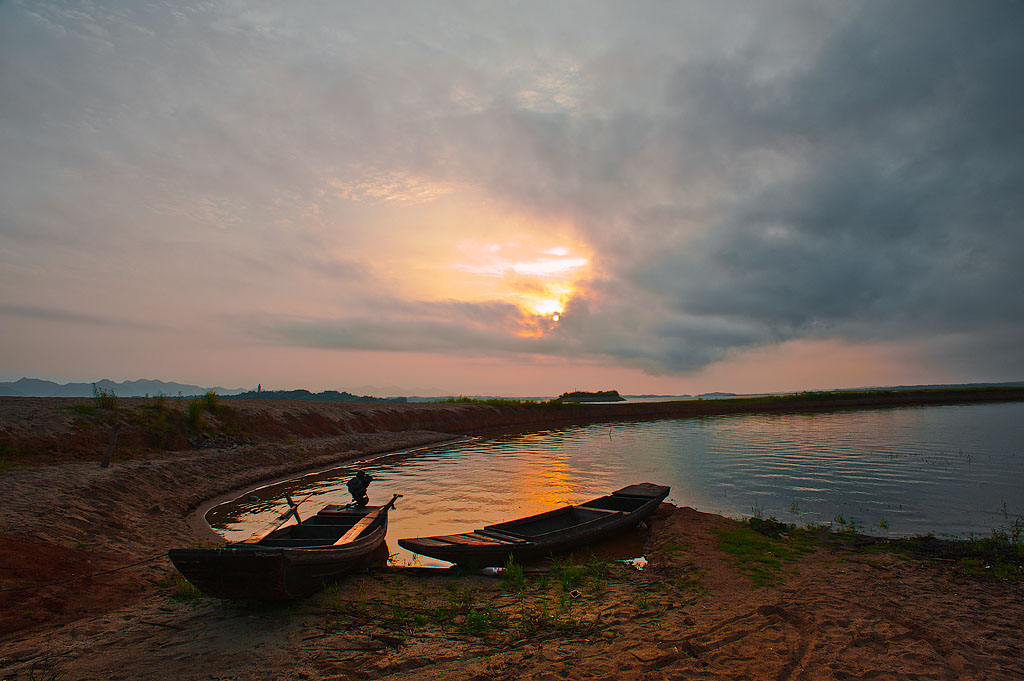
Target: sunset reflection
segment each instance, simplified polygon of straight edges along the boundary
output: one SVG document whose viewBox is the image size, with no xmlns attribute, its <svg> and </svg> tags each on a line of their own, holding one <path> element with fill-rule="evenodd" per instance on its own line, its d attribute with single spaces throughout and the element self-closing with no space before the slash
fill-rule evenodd
<svg viewBox="0 0 1024 681">
<path fill-rule="evenodd" d="M 579 502 L 579 471 L 572 468 L 569 453 L 551 452 L 552 449 L 560 449 L 559 443 L 561 439 L 557 433 L 523 435 L 523 447 L 529 448 L 529 439 L 540 437 L 544 448 L 550 453 L 546 457 L 524 457 L 517 460 L 519 466 L 516 472 L 516 479 L 522 481 L 516 490 L 517 495 L 524 501 L 524 507 L 531 512 L 540 512 Z"/>
</svg>

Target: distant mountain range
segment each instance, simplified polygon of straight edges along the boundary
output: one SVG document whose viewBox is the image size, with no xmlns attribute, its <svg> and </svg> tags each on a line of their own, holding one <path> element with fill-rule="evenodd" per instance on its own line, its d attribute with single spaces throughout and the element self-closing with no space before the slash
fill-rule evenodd
<svg viewBox="0 0 1024 681">
<path fill-rule="evenodd" d="M 129 397 L 154 396 L 162 393 L 171 396 L 181 395 L 185 396 L 202 395 L 212 390 L 219 395 L 233 395 L 245 392 L 242 388 L 230 389 L 219 387 L 209 388 L 188 384 L 155 380 L 139 380 L 119 382 L 104 379 L 91 383 L 74 383 L 60 384 L 46 380 L 27 378 L 22 378 L 14 382 L 0 382 L 0 396 L 51 397 L 93 397 L 95 387 L 113 393 L 120 397 Z"/>
<path fill-rule="evenodd" d="M 836 389 L 831 392 L 858 392 L 870 390 L 891 390 L 895 391 L 918 390 L 955 389 L 984 388 L 1004 387 L 1009 388 L 1024 388 L 1024 381 L 1018 381 L 1016 382 L 985 383 L 947 384 L 911 385 L 869 387 L 841 389 Z"/>
<path fill-rule="evenodd" d="M 366 396 L 359 397 L 346 392 L 328 391 L 313 394 L 306 390 L 290 390 L 286 391 L 268 390 L 257 392 L 241 388 L 203 387 L 196 385 L 145 379 L 119 382 L 104 379 L 91 383 L 74 383 L 60 384 L 47 380 L 28 378 L 22 378 L 13 382 L 0 382 L 0 396 L 37 397 L 93 397 L 93 387 L 114 393 L 120 397 L 138 397 L 162 394 L 170 396 L 187 396 L 204 395 L 211 390 L 224 397 L 244 395 L 244 399 L 290 399 L 331 401 L 378 400 L 421 402 L 444 401 L 447 397 L 410 396 L 405 398 L 377 398 Z M 1015 382 L 917 385 L 844 388 L 821 392 L 848 392 L 872 390 L 906 390 L 1005 387 L 1024 388 L 1024 380 Z M 721 392 L 709 392 L 694 396 L 688 395 L 624 395 L 626 399 L 709 399 L 745 396 L 740 394 Z M 495 397 L 500 399 L 547 400 L 551 397 Z"/>
</svg>

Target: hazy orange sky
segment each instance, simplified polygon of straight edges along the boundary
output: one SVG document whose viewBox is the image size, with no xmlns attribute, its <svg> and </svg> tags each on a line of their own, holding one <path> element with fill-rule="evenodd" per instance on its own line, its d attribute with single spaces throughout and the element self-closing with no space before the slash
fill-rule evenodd
<svg viewBox="0 0 1024 681">
<path fill-rule="evenodd" d="M 572 389 L 616 389 L 624 393 L 766 392 L 825 388 L 1024 379 L 1024 177 L 1023 10 L 1017 3 L 893 2 L 582 3 L 105 3 L 7 2 L 0 9 L 0 381 L 29 376 L 62 382 L 151 378 L 209 386 L 328 389 L 383 395 L 553 395 Z"/>
</svg>

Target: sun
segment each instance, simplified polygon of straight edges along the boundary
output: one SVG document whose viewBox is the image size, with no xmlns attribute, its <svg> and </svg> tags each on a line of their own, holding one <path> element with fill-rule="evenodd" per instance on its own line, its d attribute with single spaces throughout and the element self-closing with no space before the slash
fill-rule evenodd
<svg viewBox="0 0 1024 681">
<path fill-rule="evenodd" d="M 522 313 L 526 329 L 518 331 L 519 335 L 540 336 L 552 329 L 551 323 L 556 323 L 562 318 L 565 308 L 574 297 L 578 295 L 581 282 L 587 278 L 591 260 L 581 249 L 558 244 L 530 242 L 522 239 L 502 243 L 490 242 L 468 242 L 460 245 L 460 251 L 465 259 L 454 268 L 470 277 L 479 292 L 486 291 L 492 298 L 514 304 Z"/>
</svg>

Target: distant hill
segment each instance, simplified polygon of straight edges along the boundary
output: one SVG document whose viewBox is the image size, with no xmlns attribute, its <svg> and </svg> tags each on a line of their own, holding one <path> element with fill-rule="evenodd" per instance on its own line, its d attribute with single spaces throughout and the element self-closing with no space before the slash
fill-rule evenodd
<svg viewBox="0 0 1024 681">
<path fill-rule="evenodd" d="M 352 402 L 361 401 L 388 402 L 407 402 L 406 397 L 381 398 L 369 396 L 357 396 L 344 391 L 340 392 L 332 390 L 314 393 L 304 389 L 298 390 L 270 390 L 250 391 L 243 393 L 225 396 L 225 399 L 266 400 L 292 400 L 315 401 Z"/>
<path fill-rule="evenodd" d="M 599 391 L 593 392 L 579 391 L 567 392 L 560 395 L 557 399 L 563 402 L 609 402 L 626 401 L 616 390 L 609 390 L 607 391 Z"/>
<path fill-rule="evenodd" d="M 960 389 L 1004 387 L 1009 388 L 1020 388 L 1024 387 L 1024 381 L 1019 381 L 1015 382 L 987 383 L 945 384 L 909 385 L 868 387 L 837 389 L 832 392 L 861 392 L 867 390 L 885 390 L 900 391 L 923 390 Z"/>
<path fill-rule="evenodd" d="M 211 390 L 222 396 L 234 395 L 243 392 L 242 388 L 230 389 L 219 387 L 208 388 L 194 385 L 145 379 L 119 382 L 104 379 L 91 383 L 74 383 L 60 384 L 46 380 L 27 378 L 22 378 L 14 382 L 0 382 L 0 396 L 49 397 L 93 397 L 93 385 L 98 388 L 115 394 L 120 397 L 139 397 L 149 395 L 165 394 L 171 396 L 183 395 L 188 396 L 205 394 Z"/>
</svg>

